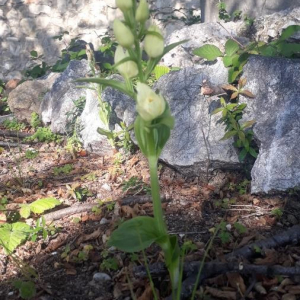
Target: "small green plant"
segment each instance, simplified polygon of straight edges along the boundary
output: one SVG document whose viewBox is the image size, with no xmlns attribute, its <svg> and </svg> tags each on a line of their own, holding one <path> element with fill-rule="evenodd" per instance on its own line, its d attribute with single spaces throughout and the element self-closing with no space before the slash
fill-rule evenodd
<svg viewBox="0 0 300 300">
<path fill-rule="evenodd" d="M 7 209 L 6 208 L 7 203 L 8 205 L 8 201 L 7 197 L 2 197 L 0 200 L 0 211 Z"/>
<path fill-rule="evenodd" d="M 36 158 L 39 154 L 40 153 L 36 150 L 32 150 L 28 149 L 27 151 L 26 149 L 25 156 L 27 159 L 32 159 Z"/>
<path fill-rule="evenodd" d="M 219 19 L 225 21 L 225 22 L 229 22 L 231 19 L 231 17 L 227 11 L 226 7 L 226 3 L 224 1 L 220 1 L 217 5 L 219 12 Z"/>
<path fill-rule="evenodd" d="M 36 294 L 36 287 L 34 282 L 29 280 L 14 280 L 13 283 L 13 287 L 15 287 L 19 292 L 19 296 L 23 299 L 32 299 Z"/>
<path fill-rule="evenodd" d="M 20 221 L 7 218 L 9 223 L 5 223 L 0 225 L 0 246 L 4 248 L 4 251 L 8 254 L 12 253 L 22 242 L 27 240 L 30 236 L 34 237 L 41 229 L 45 227 L 45 224 L 43 220 L 38 221 L 36 227 L 32 227 L 25 223 Z M 42 198 L 44 199 L 39 199 L 29 204 L 21 204 L 19 214 L 23 218 L 28 218 L 31 213 L 37 214 L 41 214 L 50 209 L 58 205 L 60 205 L 60 201 L 54 198 Z"/>
<path fill-rule="evenodd" d="M 40 217 L 36 222 L 36 224 L 37 225 L 33 226 L 32 231 L 31 241 L 35 242 L 39 236 L 43 236 L 41 237 L 45 240 L 48 236 L 50 236 L 54 235 L 57 231 L 57 229 L 52 225 L 47 225 L 44 217 Z"/>
<path fill-rule="evenodd" d="M 240 195 L 243 195 L 247 193 L 249 189 L 250 183 L 250 181 L 246 179 L 244 180 L 240 183 L 237 185 L 237 189 Z"/>
<path fill-rule="evenodd" d="M 64 174 L 68 174 L 73 170 L 73 166 L 70 164 L 65 164 L 64 166 L 60 167 L 54 167 L 53 170 L 54 175 L 56 176 Z"/>
<path fill-rule="evenodd" d="M 81 263 L 88 260 L 89 256 L 89 253 L 92 249 L 93 251 L 93 246 L 88 244 L 86 245 L 84 245 L 83 249 L 78 253 L 77 257 L 74 258 L 74 262 L 79 263 Z"/>
<path fill-rule="evenodd" d="M 89 173 L 81 177 L 81 180 L 84 181 L 86 180 L 91 181 L 95 181 L 97 180 L 97 176 L 96 173 L 92 172 L 90 173 Z"/>
<path fill-rule="evenodd" d="M 218 57 L 222 57 L 223 61 L 225 67 L 229 68 L 228 73 L 228 82 L 231 83 L 235 81 L 241 73 L 245 64 L 246 64 L 250 55 L 260 55 L 269 57 L 277 56 L 291 58 L 296 58 L 300 56 L 300 44 L 289 42 L 288 39 L 300 30 L 300 25 L 291 25 L 283 30 L 279 38 L 269 43 L 261 42 L 263 41 L 249 43 L 247 46 L 243 46 L 233 39 L 229 39 L 225 44 L 225 50 L 224 54 L 218 47 L 210 44 L 207 44 L 194 50 L 193 53 L 196 55 L 211 61 L 215 60 Z"/>
<path fill-rule="evenodd" d="M 38 114 L 35 112 L 34 111 L 31 115 L 30 125 L 31 125 L 34 130 L 35 130 L 42 125 L 42 123 L 40 119 Z"/>
<path fill-rule="evenodd" d="M 23 130 L 27 127 L 26 126 L 25 124 L 20 122 L 15 119 L 11 119 L 13 120 L 5 120 L 3 123 L 3 124 L 6 129 L 18 131 Z"/>
<path fill-rule="evenodd" d="M 76 188 L 74 192 L 75 192 L 76 198 L 78 201 L 82 202 L 86 200 L 87 198 L 88 197 L 89 197 L 93 196 L 92 192 L 89 191 L 88 188 L 84 187 L 80 187 Z"/>
<path fill-rule="evenodd" d="M 236 228 L 237 233 L 241 235 L 246 233 L 247 232 L 247 228 L 243 225 L 241 223 L 235 222 L 234 225 L 235 230 Z"/>
<path fill-rule="evenodd" d="M 69 132 L 74 132 L 77 120 L 78 120 L 78 118 L 81 114 L 84 109 L 86 102 L 86 98 L 84 97 L 80 97 L 76 100 L 73 100 L 74 108 L 70 111 L 66 113 L 67 118 L 66 131 Z"/>
<path fill-rule="evenodd" d="M 62 137 L 58 135 L 53 133 L 48 127 L 38 127 L 36 132 L 31 136 L 25 139 L 24 140 L 29 142 L 37 140 L 39 142 L 54 142 L 58 143 L 61 142 L 62 138 Z"/>
<path fill-rule="evenodd" d="M 118 260 L 114 257 L 110 257 L 110 255 L 108 251 L 107 250 L 103 250 L 101 254 L 102 258 L 103 258 L 102 262 L 100 266 L 100 269 L 104 271 L 114 271 L 118 270 L 119 266 Z"/>
<path fill-rule="evenodd" d="M 220 239 L 222 244 L 226 244 L 230 242 L 232 238 L 232 236 L 228 229 L 227 230 L 227 226 L 226 221 L 225 223 L 224 221 L 220 223 L 219 228 L 219 232 L 218 236 Z"/>
<path fill-rule="evenodd" d="M 62 50 L 60 59 L 52 66 L 50 68 L 52 72 L 63 72 L 68 66 L 71 60 L 80 60 L 86 57 L 86 50 L 82 49 L 78 51 L 73 51 L 73 50 L 76 46 L 78 43 L 78 37 L 72 38 L 69 45 L 66 42 L 64 38 L 66 34 L 67 35 L 70 33 L 67 31 L 65 31 L 60 34 L 51 38 L 55 39 L 53 40 L 58 40 L 64 42 L 66 48 Z"/>
<path fill-rule="evenodd" d="M 222 116 L 219 121 L 225 125 L 225 134 L 221 140 L 226 140 L 234 136 L 234 145 L 239 151 L 239 160 L 243 162 L 248 154 L 256 158 L 257 154 L 253 140 L 253 131 L 249 129 L 255 122 L 254 120 L 248 121 L 240 125 L 240 121 L 242 118 L 243 112 L 247 105 L 243 103 L 244 104 L 232 103 L 228 103 L 222 98 L 220 99 L 221 107 L 213 111 L 212 114 L 222 113 Z"/>
<path fill-rule="evenodd" d="M 8 115 L 6 114 L 10 113 L 10 109 L 7 102 L 8 98 L 5 94 L 5 85 L 3 81 L 1 79 L 0 81 L 0 115 Z"/>
<path fill-rule="evenodd" d="M 131 192 L 129 193 L 137 194 L 142 192 L 147 193 L 149 194 L 151 191 L 150 187 L 148 186 L 142 181 L 135 176 L 132 176 L 128 181 L 124 181 L 122 184 L 123 186 L 122 188 L 123 192 L 127 193 Z"/>
<path fill-rule="evenodd" d="M 60 201 L 55 198 L 51 197 L 52 198 L 45 198 L 39 199 L 29 204 L 20 204 L 20 213 L 21 217 L 26 219 L 27 218 L 29 217 L 31 213 L 37 214 L 41 214 L 45 212 L 44 211 L 51 209 L 61 204 Z"/>
<path fill-rule="evenodd" d="M 271 214 L 277 218 L 278 220 L 282 217 L 283 213 L 283 210 L 280 208 L 276 208 L 272 210 L 271 213 Z"/>
<path fill-rule="evenodd" d="M 236 204 L 236 199 L 234 198 L 228 199 L 230 198 L 224 198 L 224 199 L 216 201 L 215 204 L 216 207 L 221 207 L 223 209 L 227 209 L 231 206 L 230 205 Z"/>
<path fill-rule="evenodd" d="M 48 66 L 46 62 L 42 61 L 44 58 L 44 56 L 43 55 L 39 55 L 37 51 L 33 50 L 30 52 L 30 56 L 31 60 L 35 62 L 35 65 L 31 68 L 27 69 L 25 72 L 25 76 L 29 78 L 36 79 L 36 78 L 44 76 L 50 68 L 50 66 Z"/>
</svg>

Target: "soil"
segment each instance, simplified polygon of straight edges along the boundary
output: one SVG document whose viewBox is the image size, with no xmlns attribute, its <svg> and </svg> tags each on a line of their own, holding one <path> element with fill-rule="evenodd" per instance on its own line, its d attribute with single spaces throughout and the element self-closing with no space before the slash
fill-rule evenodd
<svg viewBox="0 0 300 300">
<path fill-rule="evenodd" d="M 149 174 L 146 161 L 139 152 L 132 154 L 117 151 L 112 157 L 103 157 L 80 150 L 74 158 L 62 145 L 39 143 L 15 148 L 1 148 L 0 165 L 0 196 L 10 200 L 7 209 L 16 210 L 20 204 L 29 203 L 40 198 L 53 197 L 60 200 L 62 204 L 51 211 L 58 211 L 67 207 L 81 206 L 91 203 L 95 206 L 81 213 L 65 216 L 48 224 L 49 233 L 45 239 L 40 235 L 36 241 L 29 241 L 17 248 L 13 256 L 8 256 L 0 249 L 0 299 L 21 299 L 18 292 L 12 285 L 15 280 L 29 276 L 28 267 L 35 269 L 36 277 L 30 277 L 35 283 L 37 295 L 32 299 L 50 300 L 59 299 L 73 300 L 153 299 L 148 278 L 135 278 L 133 270 L 135 266 L 144 265 L 146 256 L 148 265 L 163 261 L 162 251 L 154 245 L 143 253 L 127 254 L 106 246 L 106 242 L 114 228 L 120 221 L 139 215 L 152 215 L 152 206 L 151 201 L 139 203 L 133 201 L 132 205 L 122 205 L 122 200 L 143 198 L 149 191 Z M 246 244 L 272 236 L 298 223 L 300 219 L 300 204 L 297 190 L 287 194 L 267 196 L 249 194 L 250 183 L 242 173 L 232 173 L 216 172 L 208 182 L 193 178 L 188 178 L 160 163 L 159 174 L 165 216 L 169 232 L 177 235 L 181 245 L 190 241 L 195 245 L 186 255 L 186 261 L 202 261 L 208 243 L 219 223 L 224 222 L 223 228 L 214 240 L 205 261 L 210 261 L 219 258 Z M 235 279 L 228 273 L 208 279 L 201 284 L 196 299 L 300 299 L 299 276 L 290 277 L 258 275 L 248 276 L 235 273 Z M 287 267 L 296 266 L 300 261 L 300 247 L 292 244 L 273 249 L 263 251 L 248 262 L 253 264 L 280 265 Z M 161 299 L 170 295 L 169 276 L 163 275 L 152 280 Z M 24 155 L 28 149 L 38 150 L 38 156 L 31 159 Z M 26 222 L 33 225 L 38 216 L 34 216 Z M 7 215 L 6 223 L 13 219 L 13 215 Z M 288 279 L 289 283 L 285 285 L 281 283 Z M 98 278 L 106 275 L 106 280 Z M 72 166 L 64 169 L 66 165 Z M 234 284 L 239 281 L 241 285 Z"/>
</svg>

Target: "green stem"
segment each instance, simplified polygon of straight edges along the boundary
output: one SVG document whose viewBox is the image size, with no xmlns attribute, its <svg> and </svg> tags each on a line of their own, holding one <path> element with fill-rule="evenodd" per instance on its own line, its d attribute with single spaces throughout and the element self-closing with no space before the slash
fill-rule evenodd
<svg viewBox="0 0 300 300">
<path fill-rule="evenodd" d="M 137 62 L 139 75 L 139 79 L 141 83 L 142 83 L 146 82 L 144 80 L 144 74 L 143 72 L 141 63 L 142 61 L 141 49 L 140 48 L 139 40 L 136 35 L 135 40 L 135 51 L 137 55 Z"/>
<path fill-rule="evenodd" d="M 161 202 L 160 195 L 159 183 L 157 173 L 157 162 L 158 160 L 156 156 L 151 156 L 149 157 L 148 158 L 150 171 L 151 185 L 151 191 L 153 203 L 153 207 L 154 217 L 156 221 L 158 229 L 160 233 L 165 234 L 167 233 L 165 223 L 163 218 L 163 214 Z"/>
</svg>

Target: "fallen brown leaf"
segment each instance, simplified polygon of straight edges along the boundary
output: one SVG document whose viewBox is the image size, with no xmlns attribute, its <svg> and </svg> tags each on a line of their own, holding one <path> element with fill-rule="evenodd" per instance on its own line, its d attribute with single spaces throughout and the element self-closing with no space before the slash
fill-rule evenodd
<svg viewBox="0 0 300 300">
<path fill-rule="evenodd" d="M 80 245 L 83 242 L 91 240 L 96 239 L 103 233 L 99 227 L 97 230 L 90 234 L 87 234 L 80 236 L 76 242 L 76 245 Z"/>
<path fill-rule="evenodd" d="M 242 293 L 242 295 L 244 295 L 246 291 L 246 287 L 243 279 L 239 273 L 228 273 L 226 274 L 229 282 L 230 286 L 236 289 Z"/>
<path fill-rule="evenodd" d="M 224 291 L 214 288 L 210 287 L 206 287 L 206 291 L 210 294 L 215 297 L 226 299 L 235 300 L 237 299 L 236 294 L 236 292 L 230 291 Z"/>
</svg>

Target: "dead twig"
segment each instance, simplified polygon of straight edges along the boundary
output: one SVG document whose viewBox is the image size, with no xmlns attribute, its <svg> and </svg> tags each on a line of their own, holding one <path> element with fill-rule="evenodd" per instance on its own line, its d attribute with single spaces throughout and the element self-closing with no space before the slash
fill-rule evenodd
<svg viewBox="0 0 300 300">
<path fill-rule="evenodd" d="M 221 263 L 216 260 L 205 264 L 200 278 L 200 282 L 212 276 L 224 273 L 237 271 L 243 274 L 250 274 L 256 272 L 260 274 L 270 274 L 291 275 L 300 274 L 300 267 L 288 268 L 280 266 L 265 266 L 245 265 L 237 264 L 236 260 L 240 257 L 248 259 L 256 253 L 255 248 L 266 249 L 275 248 L 289 244 L 297 244 L 300 240 L 300 225 L 295 225 L 289 229 L 264 240 L 258 241 L 235 250 L 223 257 L 229 262 Z M 182 290 L 181 299 L 185 299 L 190 296 L 194 285 L 200 264 L 200 262 L 189 262 L 184 264 L 184 273 L 187 278 L 182 283 Z M 155 277 L 159 277 L 167 274 L 167 269 L 163 263 L 158 263 L 149 266 L 151 276 Z M 147 277 L 147 273 L 144 266 L 140 266 L 134 269 L 134 275 L 138 277 Z"/>
</svg>

